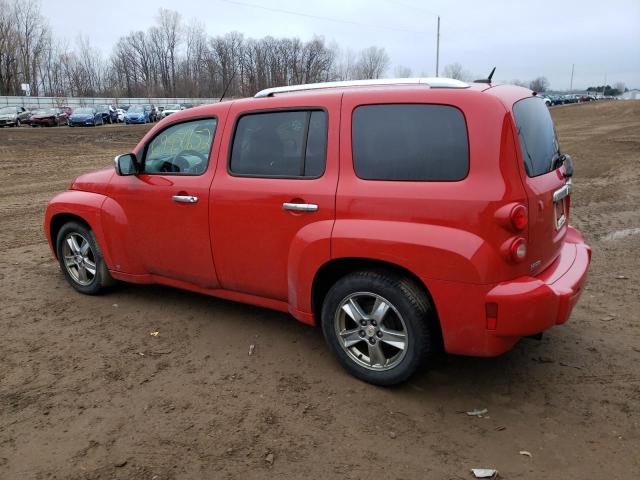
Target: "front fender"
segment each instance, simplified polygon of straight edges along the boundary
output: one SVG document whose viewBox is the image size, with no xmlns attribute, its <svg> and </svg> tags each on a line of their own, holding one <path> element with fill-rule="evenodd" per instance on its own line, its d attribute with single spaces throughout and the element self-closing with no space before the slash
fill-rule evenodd
<svg viewBox="0 0 640 480">
<path fill-rule="evenodd" d="M 68 190 L 57 195 L 49 202 L 45 213 L 44 228 L 46 237 L 53 254 L 57 257 L 56 247 L 55 243 L 56 239 L 52 237 L 52 223 L 57 216 L 62 215 L 70 215 L 78 217 L 88 224 L 94 234 L 99 245 L 104 259 L 108 267 L 113 264 L 110 249 L 105 237 L 102 222 L 102 206 L 107 197 L 101 194 L 74 190 Z"/>
<path fill-rule="evenodd" d="M 480 237 L 468 231 L 446 226 L 394 221 L 345 219 L 335 221 L 331 244 L 332 258 L 350 257 L 374 259 L 398 265 L 412 272 L 424 281 L 431 279 L 455 281 L 469 283 L 484 283 L 490 272 L 491 265 L 496 265 L 497 261 L 504 262 L 498 258 L 498 252 Z"/>
</svg>

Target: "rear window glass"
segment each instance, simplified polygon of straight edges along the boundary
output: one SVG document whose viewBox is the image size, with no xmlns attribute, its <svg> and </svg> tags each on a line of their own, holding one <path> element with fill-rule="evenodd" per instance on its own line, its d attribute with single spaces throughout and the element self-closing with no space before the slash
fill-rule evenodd
<svg viewBox="0 0 640 480">
<path fill-rule="evenodd" d="M 455 107 L 441 105 L 395 104 L 386 105 L 369 105 L 356 108 L 353 115 L 352 136 L 354 168 L 358 177 L 369 180 L 449 181 L 460 180 L 467 176 L 469 160 L 467 130 L 463 114 Z"/>
<path fill-rule="evenodd" d="M 528 176 L 533 177 L 550 172 L 553 168 L 554 161 L 559 149 L 554 125 L 549 111 L 543 100 L 535 97 L 531 97 L 519 101 L 514 104 L 513 109 L 522 155 Z"/>
</svg>

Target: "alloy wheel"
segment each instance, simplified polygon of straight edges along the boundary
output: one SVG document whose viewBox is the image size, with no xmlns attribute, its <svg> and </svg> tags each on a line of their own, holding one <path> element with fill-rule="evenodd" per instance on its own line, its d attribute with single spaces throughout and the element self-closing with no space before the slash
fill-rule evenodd
<svg viewBox="0 0 640 480">
<path fill-rule="evenodd" d="M 77 232 L 72 232 L 67 235 L 63 242 L 62 254 L 63 254 L 65 268 L 74 281 L 80 285 L 85 286 L 89 286 L 94 280 L 97 273 L 95 255 L 88 240 L 84 236 Z"/>
<path fill-rule="evenodd" d="M 342 348 L 353 361 L 369 370 L 380 371 L 388 370 L 397 366 L 404 358 L 407 351 L 409 339 L 407 327 L 401 315 L 391 302 L 379 295 L 369 292 L 358 292 L 347 296 L 341 302 L 334 316 L 334 327 L 338 342 Z"/>
</svg>

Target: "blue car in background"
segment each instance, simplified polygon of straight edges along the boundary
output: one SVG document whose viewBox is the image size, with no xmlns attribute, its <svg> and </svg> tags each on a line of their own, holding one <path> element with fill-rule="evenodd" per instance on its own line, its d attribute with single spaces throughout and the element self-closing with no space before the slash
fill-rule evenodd
<svg viewBox="0 0 640 480">
<path fill-rule="evenodd" d="M 118 119 L 116 110 L 113 106 L 109 105 L 97 105 L 96 110 L 101 113 L 104 123 L 117 123 L 117 119 Z"/>
<path fill-rule="evenodd" d="M 150 110 L 143 105 L 131 105 L 124 117 L 125 124 L 144 124 L 149 123 L 150 119 Z"/>
<path fill-rule="evenodd" d="M 68 119 L 68 124 L 70 127 L 79 126 L 90 126 L 103 125 L 104 123 L 103 115 L 95 109 L 90 107 L 81 107 L 74 110 L 72 114 Z"/>
</svg>

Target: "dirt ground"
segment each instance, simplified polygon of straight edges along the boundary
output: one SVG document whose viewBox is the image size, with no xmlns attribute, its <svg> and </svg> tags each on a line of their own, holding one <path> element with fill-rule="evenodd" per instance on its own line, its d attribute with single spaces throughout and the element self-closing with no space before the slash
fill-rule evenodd
<svg viewBox="0 0 640 480">
<path fill-rule="evenodd" d="M 640 101 L 615 101 L 553 108 L 563 151 L 572 154 L 576 170 L 572 222 L 583 231 L 594 251 L 589 283 L 569 322 L 548 332 L 542 341 L 522 340 L 513 351 L 498 358 L 484 359 L 446 356 L 402 386 L 382 389 L 357 381 L 342 370 L 325 347 L 320 330 L 303 325 L 284 314 L 163 287 L 121 284 L 108 294 L 94 298 L 78 294 L 67 285 L 44 240 L 41 224 L 46 201 L 84 171 L 111 165 L 113 155 L 131 150 L 147 126 L 0 130 L 0 479 L 126 479 L 327 478 L 468 479 L 472 467 L 497 468 L 503 479 L 640 479 Z M 488 408 L 483 418 L 467 416 L 463 411 Z"/>
</svg>

